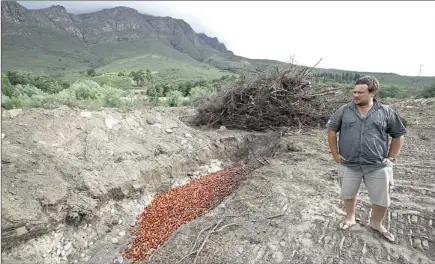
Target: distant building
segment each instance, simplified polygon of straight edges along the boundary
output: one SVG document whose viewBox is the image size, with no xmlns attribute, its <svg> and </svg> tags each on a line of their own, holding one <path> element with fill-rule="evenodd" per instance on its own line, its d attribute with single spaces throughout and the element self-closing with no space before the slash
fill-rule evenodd
<svg viewBox="0 0 435 264">
<path fill-rule="evenodd" d="M 116 76 L 119 74 L 115 73 L 104 73 L 101 75 L 106 76 Z"/>
</svg>

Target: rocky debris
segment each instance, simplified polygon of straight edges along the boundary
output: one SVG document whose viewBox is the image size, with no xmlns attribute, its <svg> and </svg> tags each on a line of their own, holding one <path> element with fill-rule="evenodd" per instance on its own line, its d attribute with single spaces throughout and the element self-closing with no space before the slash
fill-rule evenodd
<svg viewBox="0 0 435 264">
<path fill-rule="evenodd" d="M 160 123 L 161 119 L 158 117 L 149 117 L 147 118 L 146 119 L 146 123 L 149 125 L 153 125 L 159 123 Z"/>
<path fill-rule="evenodd" d="M 14 118 L 20 116 L 23 112 L 23 110 L 21 109 L 12 109 L 10 110 L 5 110 L 1 112 L 3 112 L 2 115 L 7 118 Z"/>
<path fill-rule="evenodd" d="M 84 111 L 80 113 L 80 115 L 81 117 L 90 118 L 92 117 L 92 113 L 87 111 Z"/>
<path fill-rule="evenodd" d="M 118 121 L 112 118 L 107 118 L 105 119 L 105 123 L 107 127 L 107 128 L 112 129 L 118 122 Z"/>
<path fill-rule="evenodd" d="M 28 232 L 27 228 L 24 226 L 21 227 L 17 229 L 16 230 L 16 234 L 18 237 L 22 236 Z"/>
<path fill-rule="evenodd" d="M 425 250 L 429 250 L 429 244 L 427 240 L 423 240 L 422 245 Z"/>
<path fill-rule="evenodd" d="M 227 130 L 228 129 L 224 126 L 220 126 L 219 128 L 219 132 L 220 130 L 222 132 Z"/>
</svg>

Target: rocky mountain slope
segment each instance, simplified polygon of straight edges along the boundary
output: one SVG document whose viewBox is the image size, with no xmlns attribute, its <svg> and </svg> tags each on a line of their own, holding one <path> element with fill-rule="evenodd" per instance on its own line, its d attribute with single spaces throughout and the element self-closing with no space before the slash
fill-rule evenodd
<svg viewBox="0 0 435 264">
<path fill-rule="evenodd" d="M 189 24 L 182 20 L 169 17 L 159 17 L 143 14 L 134 9 L 125 7 L 117 7 L 86 14 L 76 15 L 68 13 L 63 6 L 56 5 L 46 8 L 33 10 L 26 8 L 14 1 L 1 1 L 2 15 L 2 71 L 13 70 L 23 70 L 32 72 L 36 74 L 63 74 L 84 71 L 90 68 L 96 68 L 102 72 L 107 71 L 111 72 L 137 70 L 147 68 L 152 68 L 168 67 L 160 74 L 165 77 L 169 73 L 181 70 L 186 72 L 186 65 L 193 66 L 188 71 L 194 74 L 205 71 L 205 75 L 215 77 L 222 71 L 238 72 L 249 70 L 263 70 L 271 66 L 280 66 L 286 63 L 272 60 L 244 58 L 235 54 L 216 38 L 193 30 Z M 395 74 L 367 73 L 379 77 L 383 84 L 389 83 L 397 85 L 413 84 L 414 79 L 399 76 Z M 324 69 L 316 68 L 315 70 L 337 73 L 341 73 L 341 70 Z M 432 79 L 426 77 L 427 81 L 421 76 L 422 83 L 431 83 Z M 157 63 L 145 58 L 158 58 Z"/>
<path fill-rule="evenodd" d="M 223 68 L 229 67 L 225 61 L 231 61 L 231 67 L 248 64 L 243 59 L 236 56 L 222 43 L 215 37 L 210 37 L 203 33 L 196 33 L 185 21 L 168 17 L 158 17 L 141 14 L 135 9 L 124 7 L 117 7 L 92 13 L 77 15 L 68 13 L 63 6 L 52 6 L 48 8 L 32 10 L 27 9 L 16 2 L 8 1 L 2 1 L 2 40 L 4 48 L 3 64 L 5 68 L 19 68 L 17 55 L 28 57 L 29 69 L 41 70 L 35 62 L 47 60 L 47 64 L 54 65 L 53 61 L 72 60 L 68 65 L 64 65 L 63 68 L 70 68 L 98 67 L 123 58 L 138 56 L 151 52 L 173 58 L 174 54 L 168 54 L 167 49 L 172 49 L 179 56 L 183 56 L 202 62 L 211 61 L 213 66 Z M 234 61 L 239 62 L 240 65 L 234 65 Z"/>
</svg>

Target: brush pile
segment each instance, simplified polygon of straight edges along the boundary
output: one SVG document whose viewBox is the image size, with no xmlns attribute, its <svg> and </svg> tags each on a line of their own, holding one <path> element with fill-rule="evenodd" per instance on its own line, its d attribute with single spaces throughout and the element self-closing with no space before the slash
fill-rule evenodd
<svg viewBox="0 0 435 264">
<path fill-rule="evenodd" d="M 335 94 L 336 89 L 314 89 L 311 85 L 310 69 L 291 64 L 289 68 L 282 70 L 275 68 L 268 72 L 261 73 L 250 83 L 243 79 L 232 86 L 221 91 L 215 98 L 211 98 L 198 109 L 198 113 L 194 121 L 195 125 L 206 125 L 210 127 L 224 126 L 228 128 L 256 131 L 262 131 L 268 129 L 276 129 L 284 127 L 314 127 L 325 124 L 336 105 L 331 105 L 330 101 L 336 98 L 327 95 Z"/>
</svg>

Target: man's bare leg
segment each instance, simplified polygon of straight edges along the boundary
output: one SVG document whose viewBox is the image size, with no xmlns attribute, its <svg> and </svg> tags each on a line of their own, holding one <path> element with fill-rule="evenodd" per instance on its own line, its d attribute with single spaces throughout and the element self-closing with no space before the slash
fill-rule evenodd
<svg viewBox="0 0 435 264">
<path fill-rule="evenodd" d="M 384 218 L 388 208 L 380 206 L 373 204 L 373 213 L 371 227 L 385 235 L 390 241 L 394 241 L 395 240 L 395 236 L 388 232 L 388 230 L 383 226 L 382 222 Z"/>
<path fill-rule="evenodd" d="M 357 199 L 355 198 L 351 199 L 348 199 L 344 200 L 345 207 L 346 209 L 346 221 L 351 223 L 355 223 L 356 205 L 356 203 Z"/>
<path fill-rule="evenodd" d="M 386 207 L 384 207 L 373 204 L 373 211 L 372 222 L 371 226 L 375 229 L 381 231 L 381 232 L 385 232 L 386 230 L 382 223 L 383 220 L 388 208 Z"/>
<path fill-rule="evenodd" d="M 348 228 L 356 223 L 355 217 L 356 209 L 356 205 L 357 199 L 355 198 L 351 199 L 345 199 L 344 202 L 345 207 L 346 211 L 346 216 L 345 221 L 341 227 L 343 229 L 348 229 Z"/>
</svg>

